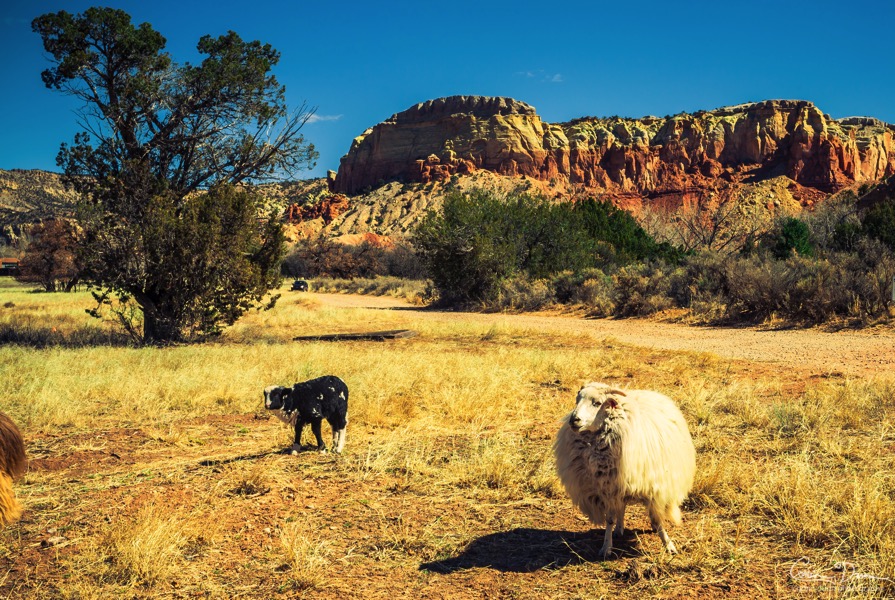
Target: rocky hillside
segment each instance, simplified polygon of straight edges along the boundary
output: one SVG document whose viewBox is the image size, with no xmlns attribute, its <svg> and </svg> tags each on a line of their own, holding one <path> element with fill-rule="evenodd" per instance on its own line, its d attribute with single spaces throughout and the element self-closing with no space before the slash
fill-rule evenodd
<svg viewBox="0 0 895 600">
<path fill-rule="evenodd" d="M 15 244 L 22 232 L 23 226 L 51 217 L 66 216 L 72 213 L 76 197 L 75 193 L 64 188 L 61 174 L 39 170 L 0 170 L 0 244 Z M 297 221 L 312 220 L 321 215 L 332 220 L 331 214 L 334 210 L 325 211 L 324 207 L 332 203 L 325 179 L 314 179 L 261 185 L 257 188 L 264 201 L 260 209 L 264 216 L 275 210 L 288 219 L 292 215 Z M 323 224 L 322 220 L 315 228 L 319 230 Z"/>
<path fill-rule="evenodd" d="M 672 210 L 720 197 L 735 197 L 747 213 L 797 212 L 844 188 L 868 189 L 895 172 L 895 126 L 866 116 L 834 120 L 808 101 L 774 100 L 659 118 L 587 117 L 556 125 L 543 122 L 531 105 L 508 98 L 453 96 L 416 105 L 371 128 L 353 141 L 338 170 L 325 180 L 289 182 L 259 188 L 267 201 L 264 213 L 277 209 L 291 225 L 292 238 L 324 230 L 335 236 L 372 233 L 394 236 L 409 232 L 427 210 L 438 208 L 447 192 L 482 187 L 500 192 L 527 191 L 562 200 L 590 196 L 607 197 L 638 215 L 645 206 Z M 8 240 L 19 224 L 68 210 L 73 197 L 63 189 L 58 175 L 39 171 L 0 171 L 0 227 Z"/>
<path fill-rule="evenodd" d="M 22 220 L 27 221 L 36 216 L 49 216 L 70 209 L 74 199 L 74 194 L 64 188 L 60 174 L 38 170 L 0 170 L 0 212 L 5 220 Z"/>
<path fill-rule="evenodd" d="M 857 208 L 860 210 L 868 209 L 878 204 L 885 202 L 891 202 L 895 201 L 895 174 L 882 181 L 877 186 L 865 186 L 861 189 L 861 193 L 857 202 Z"/>
<path fill-rule="evenodd" d="M 530 105 L 508 98 L 453 96 L 416 105 L 371 128 L 355 139 L 331 182 L 332 191 L 354 195 L 377 188 L 390 181 L 425 184 L 481 171 L 548 182 L 560 190 L 581 193 L 600 193 L 628 206 L 647 199 L 678 203 L 698 200 L 719 187 L 745 185 L 784 176 L 791 197 L 805 206 L 855 182 L 874 182 L 895 172 L 895 126 L 872 118 L 856 117 L 835 120 L 808 101 L 775 100 L 665 117 L 619 118 L 581 118 L 567 123 L 551 124 L 543 122 Z"/>
<path fill-rule="evenodd" d="M 75 197 L 73 193 L 65 189 L 61 180 L 61 176 L 55 173 L 37 170 L 0 170 L 0 242 L 10 243 L 15 241 L 21 231 L 21 226 L 48 217 L 69 214 Z"/>
</svg>

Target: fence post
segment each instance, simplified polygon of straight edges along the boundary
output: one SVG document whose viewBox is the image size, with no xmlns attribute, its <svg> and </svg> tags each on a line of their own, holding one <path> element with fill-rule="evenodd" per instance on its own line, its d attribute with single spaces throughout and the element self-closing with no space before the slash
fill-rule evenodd
<svg viewBox="0 0 895 600">
<path fill-rule="evenodd" d="M 895 277 L 894 275 L 892 280 L 891 299 L 894 304 L 895 302 Z"/>
</svg>

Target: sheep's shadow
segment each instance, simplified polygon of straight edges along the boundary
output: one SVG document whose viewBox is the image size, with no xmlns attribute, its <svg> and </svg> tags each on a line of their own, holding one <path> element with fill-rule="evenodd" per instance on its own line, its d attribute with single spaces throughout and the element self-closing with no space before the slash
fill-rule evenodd
<svg viewBox="0 0 895 600">
<path fill-rule="evenodd" d="M 460 554 L 454 557 L 420 564 L 419 569 L 445 574 L 473 568 L 488 568 L 503 572 L 528 573 L 543 569 L 555 569 L 568 566 L 602 561 L 598 555 L 602 542 L 604 529 L 597 529 L 586 532 L 576 532 L 521 528 L 486 535 L 471 541 Z M 624 535 L 614 537 L 612 557 L 640 555 L 635 548 L 637 535 L 643 535 L 646 531 L 634 529 L 625 531 Z"/>
</svg>

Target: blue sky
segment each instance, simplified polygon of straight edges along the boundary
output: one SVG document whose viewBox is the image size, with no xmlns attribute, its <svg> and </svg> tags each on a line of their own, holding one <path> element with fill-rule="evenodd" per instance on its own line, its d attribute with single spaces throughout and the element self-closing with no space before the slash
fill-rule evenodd
<svg viewBox="0 0 895 600">
<path fill-rule="evenodd" d="M 232 29 L 243 37 L 273 44 L 283 55 L 275 73 L 286 87 L 289 104 L 297 106 L 303 101 L 317 108 L 317 119 L 302 130 L 321 154 L 316 168 L 303 176 L 323 176 L 328 169 L 337 169 L 353 138 L 369 127 L 420 101 L 456 94 L 508 96 L 533 104 L 544 121 L 557 122 L 588 115 L 664 115 L 773 98 L 809 99 L 835 118 L 864 114 L 895 123 L 895 62 L 892 45 L 895 2 L 891 0 L 836 2 L 652 2 L 470 2 L 465 0 L 398 2 L 378 1 L 302 2 L 154 0 L 93 2 L 8 0 L 0 5 L 0 168 L 41 168 L 53 171 L 60 142 L 69 141 L 77 131 L 73 100 L 43 87 L 39 73 L 49 65 L 29 22 L 40 14 L 62 10 L 76 13 L 96 4 L 126 9 L 137 23 L 148 22 L 168 39 L 168 50 L 176 61 L 196 61 L 195 44 L 203 34 L 218 35 Z"/>
</svg>

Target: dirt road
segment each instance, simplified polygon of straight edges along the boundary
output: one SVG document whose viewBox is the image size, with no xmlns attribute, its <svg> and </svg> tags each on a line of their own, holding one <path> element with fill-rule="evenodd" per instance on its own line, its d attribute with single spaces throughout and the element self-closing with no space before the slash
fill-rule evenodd
<svg viewBox="0 0 895 600">
<path fill-rule="evenodd" d="M 586 319 L 574 316 L 543 313 L 507 314 L 464 313 L 462 317 L 488 323 L 547 329 L 592 335 L 596 339 L 613 338 L 624 344 L 666 350 L 706 352 L 722 357 L 776 365 L 821 374 L 840 374 L 846 376 L 863 376 L 895 374 L 895 330 L 886 327 L 859 331 L 850 330 L 831 332 L 814 329 L 796 329 L 776 330 L 751 327 L 700 327 L 638 319 Z M 389 297 L 331 294 L 312 294 L 313 298 L 327 306 L 346 308 L 367 308 L 412 310 L 417 318 L 440 320 L 458 319 L 457 313 L 415 308 L 404 301 Z"/>
</svg>

